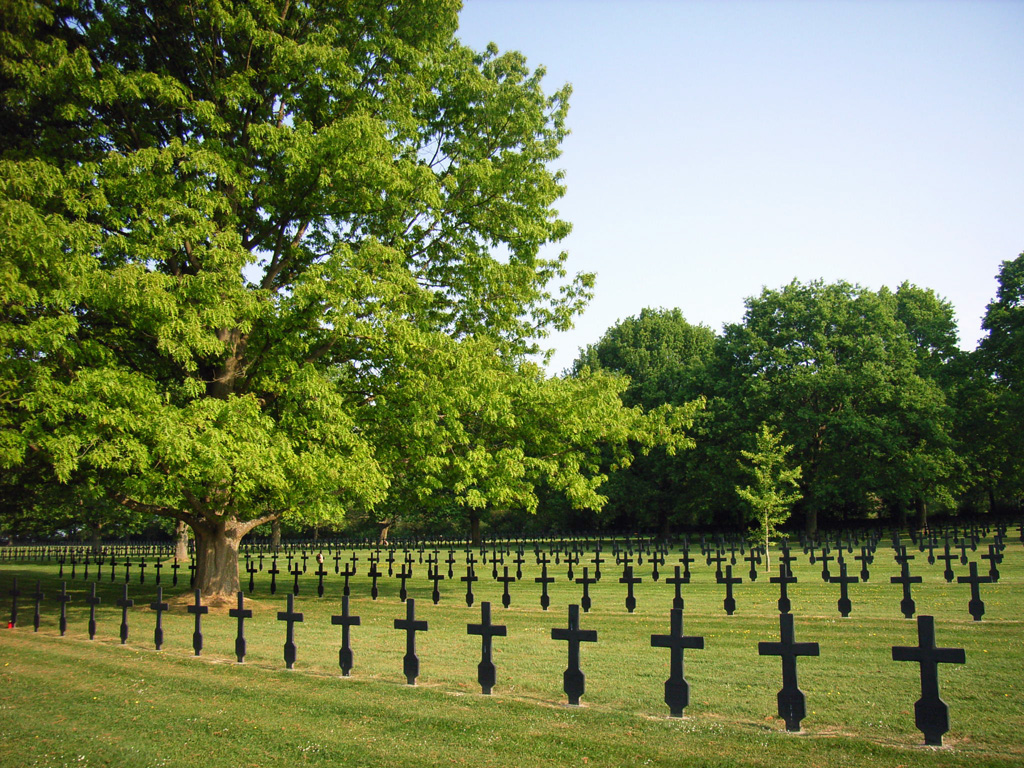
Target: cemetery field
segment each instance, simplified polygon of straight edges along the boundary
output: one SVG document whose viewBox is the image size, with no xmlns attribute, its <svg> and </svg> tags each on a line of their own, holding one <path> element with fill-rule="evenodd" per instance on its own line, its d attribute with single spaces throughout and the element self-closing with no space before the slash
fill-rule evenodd
<svg viewBox="0 0 1024 768">
<path fill-rule="evenodd" d="M 807 702 L 801 733 L 788 733 L 777 711 L 776 695 L 783 683 L 780 657 L 759 654 L 759 643 L 780 640 L 777 558 L 751 582 L 748 563 L 737 554 L 734 615 L 724 609 L 726 589 L 695 544 L 690 582 L 678 586 L 685 602 L 683 635 L 703 638 L 703 648 L 686 648 L 684 669 L 691 696 L 683 718 L 670 717 L 663 690 L 670 671 L 670 649 L 652 646 L 651 635 L 668 635 L 675 587 L 667 582 L 682 552 L 670 551 L 655 582 L 649 555 L 634 559 L 636 609 L 628 612 L 622 567 L 606 549 L 599 582 L 589 585 L 592 610 L 580 613 L 580 630 L 596 632 L 597 642 L 581 642 L 580 665 L 586 677 L 580 706 L 569 706 L 563 688 L 569 643 L 552 638 L 552 629 L 568 627 L 568 606 L 581 603 L 583 569 L 594 552 L 585 553 L 569 581 L 565 560 L 548 564 L 550 609 L 541 608 L 541 567 L 527 546 L 521 579 L 508 581 L 509 608 L 502 607 L 503 585 L 476 552 L 474 606 L 466 605 L 465 552 L 456 550 L 452 578 L 438 581 L 439 602 L 416 549 L 406 590 L 425 629 L 416 633 L 417 685 L 407 685 L 403 665 L 408 634 L 394 625 L 407 617 L 400 581 L 381 560 L 378 599 L 371 599 L 366 549 L 357 551 L 348 610 L 361 621 L 350 629 L 352 675 L 343 678 L 339 665 L 343 584 L 326 549 L 324 597 L 318 597 L 315 561 L 297 579 L 294 669 L 285 668 L 286 622 L 277 620 L 295 583 L 281 557 L 276 594 L 270 594 L 269 557 L 255 574 L 253 592 L 243 563 L 245 663 L 236 661 L 237 619 L 227 613 L 235 605 L 213 606 L 201 618 L 202 649 L 197 657 L 187 569 L 172 588 L 169 567 L 163 570 L 162 650 L 155 650 L 156 598 L 152 556 L 142 584 L 137 564 L 129 572 L 126 642 L 120 641 L 126 568 L 91 565 L 88 577 L 50 561 L 0 563 L 0 617 L 7 628 L 17 585 L 17 625 L 0 631 L 0 766 L 276 766 L 290 764 L 366 766 L 633 766 L 1018 766 L 1024 763 L 1024 627 L 1020 616 L 1024 585 L 1024 548 L 1016 530 L 1005 543 L 998 582 L 980 584 L 984 620 L 975 622 L 969 613 L 970 585 L 944 579 L 944 563 L 913 547 L 908 550 L 916 615 L 934 615 L 937 647 L 963 649 L 966 663 L 940 663 L 937 678 L 951 721 L 941 747 L 926 747 L 913 715 L 922 684 L 918 663 L 893 661 L 893 646 L 918 646 L 918 623 L 901 612 L 900 567 L 887 540 L 878 544 L 868 581 L 849 584 L 850 617 L 839 616 L 840 585 L 822 580 L 822 565 L 797 548 L 789 592 L 797 643 L 817 643 L 820 655 L 798 657 L 798 680 Z M 492 695 L 483 695 L 477 677 L 482 638 L 466 629 L 481 622 L 481 602 L 491 603 L 492 621 L 508 634 L 492 638 L 496 678 Z M 982 575 L 989 574 L 989 539 L 966 553 Z M 61 637 L 59 623 L 61 583 L 66 583 L 66 634 Z M 95 639 L 89 640 L 90 594 L 96 586 Z M 857 548 L 844 555 L 851 574 L 860 572 Z M 33 628 L 37 580 L 42 594 L 38 632 Z M 516 575 L 512 552 L 497 571 Z M 958 558 L 950 563 L 957 578 L 970 572 Z M 447 578 L 446 549 L 441 550 L 440 572 Z M 354 553 L 342 552 L 341 569 Z"/>
</svg>

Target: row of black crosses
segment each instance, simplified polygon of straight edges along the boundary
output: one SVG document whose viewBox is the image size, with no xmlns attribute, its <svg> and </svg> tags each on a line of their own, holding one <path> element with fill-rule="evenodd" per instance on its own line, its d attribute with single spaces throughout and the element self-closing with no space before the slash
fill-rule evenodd
<svg viewBox="0 0 1024 768">
<path fill-rule="evenodd" d="M 915 661 L 919 663 L 922 696 L 915 706 L 917 728 L 922 731 L 927 745 L 941 745 L 943 736 L 949 729 L 948 706 L 939 698 L 938 663 L 966 663 L 964 649 L 936 648 L 933 616 L 918 616 L 918 647 L 892 647 L 894 661 Z M 819 656 L 819 643 L 795 641 L 794 618 L 790 612 L 780 613 L 780 642 L 759 642 L 759 654 L 781 657 L 783 685 L 777 696 L 779 718 L 783 719 L 788 731 L 798 732 L 806 715 L 806 696 L 797 683 L 797 659 L 801 656 Z M 704 648 L 704 637 L 684 635 L 683 606 L 681 599 L 671 610 L 669 634 L 650 636 L 651 646 L 670 649 L 670 673 L 664 687 L 664 699 L 672 717 L 681 717 L 690 700 L 690 687 L 684 675 L 684 650 Z M 563 674 L 563 689 L 570 705 L 578 706 L 585 691 L 585 675 L 581 667 L 580 644 L 598 641 L 597 631 L 580 628 L 580 605 L 573 604 L 568 607 L 568 627 L 551 629 L 551 638 L 568 643 L 568 665 Z M 481 656 L 477 678 L 483 694 L 490 695 L 498 677 L 493 658 L 493 638 L 507 636 L 507 627 L 492 623 L 491 603 L 481 602 L 481 622 L 467 625 L 467 633 L 481 636 Z M 420 662 L 416 650 L 416 633 L 429 630 L 428 622 L 416 618 L 414 599 L 406 599 L 406 618 L 394 620 L 394 628 L 406 632 L 406 649 L 402 667 L 408 685 L 415 685 L 420 673 Z M 351 641 L 351 627 L 360 625 L 360 617 L 350 614 L 350 597 L 342 596 L 342 613 L 331 617 L 331 624 L 343 628 L 338 662 L 343 676 L 349 676 L 355 662 Z M 287 610 L 278 612 L 277 619 L 286 623 L 284 658 L 287 669 L 293 669 L 298 656 L 293 626 L 304 621 L 304 615 L 295 610 L 293 594 L 287 594 Z M 235 652 L 238 663 L 243 663 L 246 655 L 245 621 L 253 616 L 251 609 L 244 608 L 244 592 L 237 592 L 237 607 L 229 610 L 229 616 L 237 620 Z M 186 608 L 196 618 L 192 641 L 196 657 L 203 651 L 202 617 L 209 612 L 196 589 L 193 603 Z M 159 651 L 163 644 L 162 614 L 169 609 L 158 586 L 156 600 L 149 606 L 155 613 L 154 644 Z M 123 596 L 116 603 L 122 610 L 120 637 L 122 645 L 129 639 L 128 609 L 134 606 L 125 584 Z M 93 582 L 91 594 L 85 598 L 90 607 L 88 630 L 90 641 L 96 637 L 96 608 L 100 601 Z M 66 606 L 70 599 L 63 581 L 60 596 L 60 635 L 67 633 Z M 40 603 L 44 597 L 37 582 L 35 597 L 34 629 L 38 631 L 40 623 Z M 14 598 L 10 627 L 17 625 L 17 579 L 10 593 Z"/>
<path fill-rule="evenodd" d="M 998 582 L 1004 541 L 1000 530 L 981 558 L 989 561 L 988 576 L 979 575 L 977 562 L 968 561 L 967 548 L 979 545 L 976 537 L 951 538 L 948 532 L 944 540 L 944 553 L 934 554 L 940 540 L 935 536 L 918 540 L 921 552 L 928 546 L 930 563 L 940 560 L 945 563 L 944 577 L 948 583 L 954 581 L 953 559 L 969 566 L 969 575 L 956 577 L 956 582 L 970 584 L 971 593 L 967 608 L 974 621 L 980 621 L 986 610 L 980 595 L 980 584 Z M 849 574 L 842 539 L 833 551 L 828 540 L 821 543 L 805 542 L 803 551 L 810 556 L 810 564 L 822 563 L 822 580 L 839 585 L 838 611 L 847 618 L 853 609 L 848 586 L 868 579 L 879 539 L 876 535 L 859 545 L 860 552 L 853 559 L 860 562 L 860 575 Z M 716 565 L 716 581 L 725 586 L 724 609 L 731 616 L 736 610 L 734 587 L 744 581 L 733 573 L 738 545 L 743 552 L 743 542 L 726 543 L 721 537 L 717 543 L 700 542 L 707 565 Z M 378 579 L 385 575 L 378 567 L 386 561 L 388 576 L 401 580 L 400 599 L 407 599 L 407 581 L 413 577 L 413 553 L 405 549 L 403 558 L 396 560 L 396 551 L 392 547 L 384 560 L 379 549 L 368 556 L 372 598 L 378 599 Z M 582 578 L 574 578 L 573 567 L 579 565 L 585 552 L 579 549 L 566 549 L 564 556 L 570 580 L 582 585 L 581 607 L 588 612 L 591 606 L 589 587 L 601 579 L 602 549 L 599 543 L 590 561 L 595 571 L 584 566 Z M 902 572 L 889 580 L 902 586 L 901 610 L 906 618 L 913 618 L 916 608 L 910 585 L 921 582 L 923 577 L 910 575 L 909 562 L 914 559 L 895 533 L 892 545 Z M 513 577 L 503 560 L 510 550 L 491 550 L 492 579 L 503 583 L 502 605 L 507 609 L 512 601 L 508 586 L 522 578 L 525 551 L 520 544 L 512 563 L 517 567 Z M 427 554 L 428 578 L 433 581 L 432 599 L 436 605 L 440 599 L 440 581 L 454 578 L 455 548 L 449 548 L 447 559 L 442 561 L 439 549 Z M 627 586 L 625 605 L 629 612 L 636 610 L 635 585 L 643 582 L 633 569 L 633 549 L 614 547 L 615 562 L 624 566 L 620 582 Z M 794 559 L 785 540 L 782 544 L 780 575 L 769 580 L 781 584 L 780 611 L 789 603 L 787 586 L 797 581 L 790 566 Z M 673 576 L 664 581 L 675 586 L 678 600 L 680 585 L 690 583 L 690 565 L 695 561 L 684 538 L 683 552 Z M 292 594 L 300 595 L 299 577 L 306 573 L 309 555 L 303 550 L 300 557 L 288 551 L 285 572 L 293 577 Z M 538 549 L 534 552 L 543 572 L 535 581 L 541 584 L 540 605 L 546 610 L 550 605 L 547 587 L 556 579 L 548 574 L 549 554 Z M 358 555 L 353 551 L 342 570 L 340 549 L 334 553 L 334 572 L 344 578 L 344 594 L 350 595 L 350 579 L 357 574 Z M 465 584 L 467 606 L 474 603 L 473 583 L 478 580 L 474 550 L 467 547 Z M 245 565 L 250 595 L 255 589 L 255 575 L 263 570 L 263 552 L 254 557 L 246 553 Z M 646 548 L 654 581 L 659 580 L 659 566 L 665 565 L 668 548 Z M 763 550 L 752 546 L 744 559 L 750 562 L 749 578 L 756 581 Z M 322 597 L 327 571 L 322 552 L 316 556 L 317 594 Z M 269 555 L 270 594 L 277 594 L 278 554 Z M 156 585 L 160 585 L 163 563 L 158 560 L 153 564 Z M 128 555 L 123 563 L 125 583 L 129 583 L 132 561 Z M 140 583 L 144 583 L 147 563 L 144 557 L 137 565 Z M 110 580 L 114 581 L 119 563 L 112 553 L 110 559 Z M 90 560 L 87 552 L 82 562 L 82 577 L 88 580 Z M 172 562 L 172 586 L 177 586 L 179 565 L 176 559 Z M 95 561 L 97 581 L 101 578 L 104 559 L 101 554 Z M 190 587 L 194 587 L 195 561 L 190 562 Z M 828 565 L 834 560 L 839 567 L 839 575 L 832 575 Z M 481 550 L 481 566 L 487 566 L 487 548 Z M 75 579 L 77 560 L 71 557 L 71 577 Z M 637 551 L 637 564 L 643 564 L 644 547 Z M 853 553 L 854 543 L 851 538 L 845 544 L 846 552 Z M 58 578 L 63 578 L 65 561 L 61 558 Z M 447 564 L 447 578 L 442 572 L 442 562 Z M 555 551 L 555 564 L 561 553 Z"/>
<path fill-rule="evenodd" d="M 0 548 L 0 562 L 52 561 L 89 566 L 91 560 L 100 565 L 107 559 L 116 567 L 117 561 L 151 557 L 156 560 L 170 559 L 174 548 L 164 541 L 137 544 L 122 543 L 95 547 L 83 544 L 32 544 Z M 640 554 L 640 565 L 644 551 L 650 556 L 659 551 L 667 555 L 671 544 L 635 534 L 610 536 L 533 539 L 501 539 L 478 545 L 483 556 L 489 546 L 494 551 L 509 553 L 514 546 L 520 552 L 530 543 L 536 548 L 544 546 L 554 553 L 563 552 L 567 555 L 611 546 L 617 555 L 621 549 Z M 947 559 L 950 547 L 961 550 L 960 559 L 966 564 L 966 549 L 976 550 L 979 541 L 993 531 L 1000 550 L 1010 531 L 1004 522 L 990 526 L 968 525 L 929 529 L 923 532 L 908 531 L 910 538 L 923 553 L 928 548 L 930 564 L 934 564 L 936 549 L 945 541 Z M 355 549 L 381 549 L 381 545 L 361 540 L 349 541 L 337 540 L 285 542 L 276 546 L 252 540 L 241 545 L 245 557 L 259 556 L 261 571 L 264 554 L 281 551 L 291 554 L 301 551 L 305 566 L 307 548 L 330 552 Z M 829 548 L 853 550 L 866 537 L 870 547 L 876 546 L 882 535 L 878 529 L 823 534 L 822 538 L 801 536 L 801 544 L 806 552 L 821 547 L 825 556 Z M 700 536 L 701 552 L 707 555 L 712 547 L 721 552 L 730 551 L 732 565 L 736 566 L 736 551 L 745 552 L 745 541 L 739 537 L 719 534 L 710 541 L 707 535 Z M 427 549 L 472 547 L 466 540 L 404 540 L 386 547 L 419 550 L 420 564 Z M 676 543 L 689 550 L 690 535 L 682 535 Z M 1017 525 L 1020 541 L 1024 543 L 1024 521 Z M 893 531 L 894 545 L 898 543 L 899 532 Z M 335 554 L 335 572 L 339 557 Z M 139 576 L 144 579 L 144 567 Z"/>
</svg>

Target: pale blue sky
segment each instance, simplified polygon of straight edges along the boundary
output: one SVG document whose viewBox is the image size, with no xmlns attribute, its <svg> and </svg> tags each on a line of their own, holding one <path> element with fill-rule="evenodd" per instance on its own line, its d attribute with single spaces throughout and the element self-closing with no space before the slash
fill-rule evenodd
<svg viewBox="0 0 1024 768">
<path fill-rule="evenodd" d="M 985 305 L 994 297 L 999 264 L 1024 252 L 1024 1 L 783 2 L 724 0 L 465 0 L 459 36 L 474 49 L 490 43 L 524 52 L 531 66 L 545 65 L 547 91 L 571 82 L 570 135 L 558 166 L 566 171 L 568 192 L 557 207 L 575 228 L 563 247 L 570 252 L 569 270 L 597 272 L 596 296 L 574 330 L 547 340 L 557 350 L 549 370 L 558 373 L 613 324 L 648 307 L 680 307 L 687 319 L 720 331 L 724 323 L 742 321 L 744 298 L 797 280 L 845 280 L 874 289 L 910 281 L 949 299 L 957 310 L 962 348 L 975 348 Z"/>
</svg>

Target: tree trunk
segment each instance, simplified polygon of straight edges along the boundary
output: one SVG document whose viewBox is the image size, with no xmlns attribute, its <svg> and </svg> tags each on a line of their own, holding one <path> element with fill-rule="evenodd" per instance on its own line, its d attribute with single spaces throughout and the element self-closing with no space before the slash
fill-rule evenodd
<svg viewBox="0 0 1024 768">
<path fill-rule="evenodd" d="M 280 520 L 274 520 L 271 524 L 272 535 L 271 542 L 272 552 L 279 552 L 281 545 L 281 529 Z"/>
<path fill-rule="evenodd" d="M 93 554 L 96 555 L 100 554 L 102 550 L 101 526 L 96 525 L 91 527 L 91 549 Z"/>
<path fill-rule="evenodd" d="M 817 511 L 813 506 L 809 505 L 805 508 L 805 531 L 809 537 L 816 535 L 818 528 Z"/>
<path fill-rule="evenodd" d="M 479 513 L 475 510 L 470 510 L 469 516 L 470 520 L 470 540 L 472 546 L 480 546 L 481 542 L 481 523 Z"/>
<path fill-rule="evenodd" d="M 214 598 L 233 599 L 240 588 L 238 569 L 238 550 L 240 541 L 248 529 L 236 521 L 221 521 L 216 523 L 203 522 L 194 528 L 195 538 L 196 567 L 195 584 L 204 598 Z"/>
<path fill-rule="evenodd" d="M 672 535 L 672 527 L 670 518 L 670 514 L 668 510 L 663 510 L 661 513 L 660 528 L 660 537 L 663 542 L 669 542 Z"/>
<path fill-rule="evenodd" d="M 378 522 L 380 529 L 378 539 L 378 545 L 383 546 L 387 546 L 389 533 L 391 526 L 395 523 L 395 518 L 389 518 Z"/>
<path fill-rule="evenodd" d="M 921 498 L 916 499 L 917 523 L 918 530 L 926 530 L 928 523 L 928 510 L 926 501 Z"/>
<path fill-rule="evenodd" d="M 175 557 L 179 563 L 185 562 L 188 558 L 188 527 L 185 522 L 178 520 L 175 524 Z"/>
</svg>

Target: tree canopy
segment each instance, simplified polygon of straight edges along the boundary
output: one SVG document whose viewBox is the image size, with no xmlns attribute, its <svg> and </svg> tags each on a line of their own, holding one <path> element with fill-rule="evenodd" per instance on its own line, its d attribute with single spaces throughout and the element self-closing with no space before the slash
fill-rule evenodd
<svg viewBox="0 0 1024 768">
<path fill-rule="evenodd" d="M 128 510 L 184 520 L 197 534 L 197 582 L 208 595 L 237 588 L 236 544 L 252 528 L 283 516 L 319 523 L 340 520 L 347 511 L 379 508 L 388 499 L 422 500 L 443 490 L 463 506 L 534 505 L 530 484 L 542 478 L 578 504 L 595 506 L 603 475 L 586 455 L 598 444 L 679 442 L 681 421 L 665 411 L 644 420 L 621 407 L 609 378 L 572 383 L 545 380 L 526 361 L 549 330 L 566 328 L 590 295 L 591 275 L 566 275 L 566 254 L 549 250 L 570 231 L 553 206 L 565 190 L 555 162 L 565 133 L 568 86 L 545 94 L 542 69 L 531 70 L 520 53 L 469 50 L 455 38 L 459 3 L 452 0 L 317 2 L 222 0 L 197 4 L 122 1 L 11 0 L 0 23 L 0 238 L 0 345 L 0 461 L 6 468 L 39 463 L 60 483 L 87 481 Z M 570 432 L 577 450 L 553 451 L 551 440 Z"/>
</svg>

